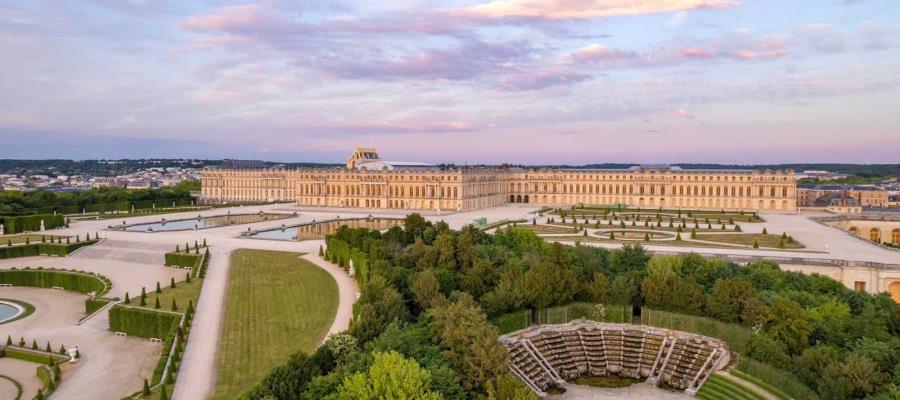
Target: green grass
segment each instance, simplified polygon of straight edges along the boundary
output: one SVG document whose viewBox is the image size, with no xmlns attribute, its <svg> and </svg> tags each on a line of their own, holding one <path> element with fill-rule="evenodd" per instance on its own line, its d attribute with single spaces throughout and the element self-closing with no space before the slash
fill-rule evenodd
<svg viewBox="0 0 900 400">
<path fill-rule="evenodd" d="M 575 233 L 573 227 L 566 228 L 566 227 L 538 224 L 540 225 L 521 224 L 516 227 L 534 232 L 538 234 L 570 234 Z"/>
<path fill-rule="evenodd" d="M 160 310 L 171 311 L 172 299 L 175 299 L 178 308 L 177 312 L 184 312 L 188 305 L 190 299 L 196 307 L 198 301 L 203 283 L 202 279 L 198 279 L 192 278 L 191 282 L 187 283 L 183 280 L 177 283 L 174 289 L 170 287 L 171 282 L 160 282 L 162 293 L 158 294 L 155 291 L 155 286 L 147 288 L 147 300 L 145 308 L 149 308 L 154 309 L 157 297 L 160 301 Z M 129 293 L 131 306 L 139 306 L 140 293 L 133 294 Z"/>
<path fill-rule="evenodd" d="M 765 397 L 761 395 L 741 384 L 723 375 L 714 374 L 710 376 L 706 382 L 697 393 L 697 397 L 703 399 L 728 399 L 751 400 L 765 400 Z"/>
<path fill-rule="evenodd" d="M 780 235 L 766 234 L 737 233 L 727 234 L 712 234 L 698 233 L 695 239 L 716 242 L 752 246 L 756 240 L 760 247 L 778 248 L 781 237 Z M 799 249 L 805 247 L 796 240 L 792 242 L 785 241 L 785 249 Z"/>
<path fill-rule="evenodd" d="M 573 383 L 580 385 L 602 388 L 625 388 L 641 381 L 637 379 L 628 377 L 622 377 L 617 375 L 601 376 L 591 376 L 583 375 L 575 379 Z"/>
<path fill-rule="evenodd" d="M 640 215 L 642 219 L 649 216 L 653 221 L 658 213 L 665 220 L 670 217 L 691 219 L 696 218 L 702 222 L 706 217 L 712 221 L 720 219 L 724 222 L 731 218 L 738 222 L 765 222 L 764 218 L 757 216 L 755 219 L 752 212 L 746 212 L 742 215 L 740 212 L 728 211 L 723 212 L 719 210 L 695 210 L 681 209 L 681 217 L 678 217 L 678 210 L 672 209 L 664 209 L 644 208 L 640 210 L 636 208 L 629 208 L 624 210 L 620 210 L 604 207 L 587 207 L 583 208 L 575 208 L 574 214 L 582 217 L 586 215 L 592 216 L 603 215 L 606 211 L 610 217 L 614 213 L 619 216 L 630 215 L 628 216 Z M 569 218 L 572 214 L 572 209 L 571 207 L 562 209 Z M 548 214 L 559 215 L 558 211 L 555 209 Z M 691 214 L 690 218 L 687 213 Z"/>
<path fill-rule="evenodd" d="M 64 243 L 66 236 L 51 235 L 31 234 L 17 234 L 15 235 L 8 235 L 0 236 L 0 246 L 4 245 L 8 245 L 10 242 L 14 245 L 19 244 L 23 244 L 26 242 L 26 238 L 32 244 L 40 243 L 42 236 L 49 242 L 51 238 L 57 239 L 61 238 Z M 70 239 L 71 243 L 74 243 L 74 238 Z"/>
<path fill-rule="evenodd" d="M 729 372 L 729 373 L 739 378 L 743 379 L 752 383 L 767 391 L 774 396 L 779 399 L 784 400 L 789 400 L 792 398 L 779 389 L 775 387 L 768 383 L 764 382 L 759 379 L 735 369 Z"/>
<path fill-rule="evenodd" d="M 232 253 L 224 316 L 218 355 L 218 383 L 213 399 L 233 399 L 250 389 L 273 368 L 285 362 L 292 353 L 299 351 L 312 352 L 324 338 L 334 319 L 338 302 L 337 284 L 328 272 L 299 257 L 298 253 L 240 249 Z"/>
</svg>

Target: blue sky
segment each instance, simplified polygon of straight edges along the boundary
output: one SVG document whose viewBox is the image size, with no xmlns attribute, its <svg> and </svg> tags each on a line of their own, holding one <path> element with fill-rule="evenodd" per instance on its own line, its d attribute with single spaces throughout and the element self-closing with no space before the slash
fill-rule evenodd
<svg viewBox="0 0 900 400">
<path fill-rule="evenodd" d="M 1 1 L 0 17 L 0 158 L 236 157 L 288 161 L 341 161 L 355 145 L 378 146 L 384 158 L 459 163 L 721 162 L 726 163 L 815 162 L 900 162 L 900 5 L 894 0 L 800 0 L 784 1 L 724 0 L 547 0 L 245 2 L 119 0 Z"/>
</svg>

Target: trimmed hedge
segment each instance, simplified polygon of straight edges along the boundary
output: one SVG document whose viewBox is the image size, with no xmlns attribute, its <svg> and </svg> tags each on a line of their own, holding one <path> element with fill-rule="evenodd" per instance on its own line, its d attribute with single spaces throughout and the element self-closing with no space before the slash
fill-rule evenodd
<svg viewBox="0 0 900 400">
<path fill-rule="evenodd" d="M 367 254 L 361 250 L 352 247 L 346 242 L 340 239 L 329 236 L 325 238 L 328 249 L 328 260 L 337 264 L 347 271 L 349 268 L 349 260 L 353 261 L 355 279 L 358 283 L 363 284 L 367 281 L 369 273 L 368 258 Z"/>
<path fill-rule="evenodd" d="M 157 338 L 162 339 L 167 338 L 171 335 L 181 318 L 181 314 L 173 312 L 166 312 L 143 308 L 116 305 L 110 309 L 109 316 L 109 322 L 110 330 L 117 332 L 123 332 L 129 335 L 147 338 Z"/>
<path fill-rule="evenodd" d="M 63 257 L 82 247 L 94 244 L 98 241 L 91 240 L 67 244 L 43 243 L 34 243 L 26 245 L 6 246 L 0 246 L 0 259 L 35 256 L 46 255 L 53 255 Z"/>
<path fill-rule="evenodd" d="M 2 350 L 0 350 L 0 357 L 6 357 L 41 364 L 47 364 L 51 355 L 45 352 L 13 347 L 14 346 L 4 346 Z M 53 353 L 52 356 L 56 362 L 63 362 L 69 360 L 68 356 Z"/>
<path fill-rule="evenodd" d="M 199 254 L 189 254 L 177 252 L 170 252 L 165 254 L 165 266 L 174 266 L 195 269 L 199 266 L 201 255 Z"/>
<path fill-rule="evenodd" d="M 66 225 L 65 216 L 58 214 L 35 214 L 37 215 L 17 216 L 0 216 L 0 223 L 4 224 L 5 233 L 12 234 L 30 231 L 40 231 L 41 220 L 45 221 L 44 222 L 45 229 L 51 229 L 59 227 L 63 227 Z"/>
<path fill-rule="evenodd" d="M 82 272 L 48 269 L 12 269 L 10 270 L 0 270 L 0 283 L 7 284 L 11 284 L 15 286 L 23 286 L 45 288 L 61 287 L 67 290 L 88 294 L 87 293 L 94 292 L 96 296 L 101 296 L 107 292 L 113 286 L 107 278 L 97 275 Z"/>
<path fill-rule="evenodd" d="M 98 297 L 96 298 L 89 298 L 85 300 L 85 312 L 88 316 L 93 313 L 112 301 L 112 299 Z"/>
</svg>

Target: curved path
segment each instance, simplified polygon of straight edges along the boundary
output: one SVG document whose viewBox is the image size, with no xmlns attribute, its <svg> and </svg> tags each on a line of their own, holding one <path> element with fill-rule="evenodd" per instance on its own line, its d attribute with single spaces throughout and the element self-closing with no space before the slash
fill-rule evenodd
<svg viewBox="0 0 900 400">
<path fill-rule="evenodd" d="M 211 262 L 207 271 L 203 289 L 197 307 L 187 348 L 173 394 L 173 399 L 204 399 L 214 392 L 217 375 L 216 365 L 218 346 L 218 340 L 209 340 L 220 337 L 228 279 L 231 252 L 239 248 L 245 248 L 303 252 L 308 253 L 302 257 L 315 264 L 329 273 L 336 281 L 339 293 L 338 306 L 335 318 L 328 332 L 329 335 L 346 330 L 349 326 L 353 307 L 358 291 L 356 283 L 341 269 L 318 256 L 318 246 L 325 241 L 286 242 L 242 239 L 237 243 L 228 242 L 227 246 L 215 245 L 211 246 Z"/>
</svg>

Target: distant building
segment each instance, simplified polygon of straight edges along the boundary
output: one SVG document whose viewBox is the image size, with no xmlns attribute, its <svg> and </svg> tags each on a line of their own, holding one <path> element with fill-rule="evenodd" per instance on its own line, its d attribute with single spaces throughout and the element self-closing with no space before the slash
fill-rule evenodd
<svg viewBox="0 0 900 400">
<path fill-rule="evenodd" d="M 646 208 L 662 208 L 797 211 L 796 179 L 792 171 L 780 171 L 683 169 L 666 165 L 636 166 L 628 169 L 458 168 L 439 168 L 429 164 L 382 161 L 375 148 L 357 148 L 348 159 L 345 168 L 300 168 L 292 170 L 264 167 L 262 162 L 229 160 L 220 167 L 203 169 L 201 199 L 206 203 L 288 201 L 304 206 L 351 207 L 382 209 L 446 210 L 467 211 L 509 203 L 522 203 L 557 206 L 584 204 L 622 205 Z"/>
<path fill-rule="evenodd" d="M 818 198 L 825 196 L 832 198 L 835 194 L 839 197 L 844 194 L 848 197 L 854 198 L 862 208 L 881 208 L 888 207 L 888 192 L 880 187 L 872 185 L 820 185 L 810 188 L 797 188 L 797 203 L 798 207 L 815 207 L 815 203 Z"/>
<path fill-rule="evenodd" d="M 819 208 L 825 208 L 827 211 L 838 214 L 861 214 L 863 209 L 859 202 L 856 198 L 849 196 L 845 190 L 841 192 L 829 192 L 815 199 L 813 206 Z"/>
<path fill-rule="evenodd" d="M 823 170 L 806 170 L 796 175 L 798 180 L 801 179 L 814 179 L 822 181 L 826 181 L 843 179 L 848 177 L 848 174 L 843 174 L 831 172 Z"/>
<path fill-rule="evenodd" d="M 126 182 L 115 177 L 96 177 L 91 181 L 91 186 L 95 188 L 106 187 L 113 187 L 118 188 L 125 187 Z"/>
</svg>

